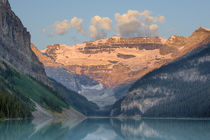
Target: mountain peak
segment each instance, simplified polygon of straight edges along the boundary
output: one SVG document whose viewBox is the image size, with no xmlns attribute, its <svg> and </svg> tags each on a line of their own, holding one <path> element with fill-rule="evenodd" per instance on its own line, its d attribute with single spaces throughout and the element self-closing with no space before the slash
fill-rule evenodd
<svg viewBox="0 0 210 140">
<path fill-rule="evenodd" d="M 210 29 L 204 28 L 205 27 L 201 27 L 194 32 L 210 32 Z"/>
</svg>

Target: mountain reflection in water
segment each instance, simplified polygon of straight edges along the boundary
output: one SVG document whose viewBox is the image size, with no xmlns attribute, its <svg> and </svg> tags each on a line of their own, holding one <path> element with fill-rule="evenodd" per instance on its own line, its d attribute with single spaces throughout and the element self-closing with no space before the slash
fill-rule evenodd
<svg viewBox="0 0 210 140">
<path fill-rule="evenodd" d="M 131 120 L 109 119 L 87 119 L 83 121 L 59 120 L 42 120 L 37 121 L 33 120 L 18 120 L 0 121 L 0 139 L 3 140 L 199 140 L 206 140 L 210 138 L 210 120 L 157 120 L 150 119 L 138 120 Z"/>
</svg>

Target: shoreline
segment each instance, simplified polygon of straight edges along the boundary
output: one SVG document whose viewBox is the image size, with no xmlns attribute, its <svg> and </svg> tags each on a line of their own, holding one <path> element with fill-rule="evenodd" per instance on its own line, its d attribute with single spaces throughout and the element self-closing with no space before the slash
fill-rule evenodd
<svg viewBox="0 0 210 140">
<path fill-rule="evenodd" d="M 114 117 L 104 116 L 85 116 L 85 119 L 113 119 L 128 120 L 210 120 L 210 118 L 199 118 L 183 117 L 178 118 L 174 117 L 156 117 L 158 118 L 154 117 L 134 117 L 136 116 L 132 117 L 126 117 L 118 116 Z M 0 121 L 4 121 L 17 120 L 34 120 L 34 118 L 24 118 L 26 119 L 20 118 L 0 118 Z"/>
<path fill-rule="evenodd" d="M 136 116 L 132 117 L 121 117 L 123 116 L 117 117 L 101 116 L 87 116 L 87 119 L 123 119 L 121 120 L 125 119 L 142 120 L 210 120 L 210 118 L 200 118 L 182 117 L 178 118 L 174 117 L 164 117 L 166 118 L 162 117 L 156 117 L 158 118 L 154 117 L 134 117 Z"/>
</svg>

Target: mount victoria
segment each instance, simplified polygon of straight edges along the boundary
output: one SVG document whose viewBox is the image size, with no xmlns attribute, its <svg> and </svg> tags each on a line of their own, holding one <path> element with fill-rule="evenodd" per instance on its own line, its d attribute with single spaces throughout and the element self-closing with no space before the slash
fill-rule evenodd
<svg viewBox="0 0 210 140">
<path fill-rule="evenodd" d="M 116 36 L 109 38 L 95 41 L 85 42 L 81 44 L 76 44 L 73 46 L 69 46 L 62 44 L 49 45 L 46 49 L 39 51 L 32 45 L 32 49 L 38 57 L 40 61 L 44 64 L 47 75 L 71 89 L 83 95 L 88 99 L 96 103 L 101 106 L 110 105 L 123 96 L 127 91 L 132 83 L 146 74 L 187 54 L 197 48 L 205 44 L 205 40 L 209 37 L 208 30 L 204 28 L 200 28 L 187 38 L 180 36 L 171 36 L 170 38 L 166 39 L 160 37 L 150 38 L 141 37 L 131 38 L 121 38 Z"/>
</svg>

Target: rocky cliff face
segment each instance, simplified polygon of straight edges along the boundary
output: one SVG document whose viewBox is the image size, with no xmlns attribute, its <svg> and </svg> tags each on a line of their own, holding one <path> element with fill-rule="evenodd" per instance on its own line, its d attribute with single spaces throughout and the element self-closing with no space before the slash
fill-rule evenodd
<svg viewBox="0 0 210 140">
<path fill-rule="evenodd" d="M 11 9 L 8 0 L 0 0 L 0 58 L 3 59 L 11 64 L 19 70 L 35 78 L 36 79 L 41 81 L 48 85 L 50 85 L 48 81 L 44 70 L 43 65 L 38 59 L 31 49 L 30 46 L 30 34 L 23 25 L 20 20 Z"/>
<path fill-rule="evenodd" d="M 210 117 L 209 109 L 210 103 L 209 101 L 210 97 L 210 90 L 209 86 L 210 82 L 210 74 L 209 70 L 210 66 L 210 31 L 205 29 L 201 28 L 194 33 L 189 39 L 192 45 L 194 45 L 196 41 L 201 42 L 199 48 L 186 55 L 182 57 L 176 61 L 162 67 L 149 73 L 134 83 L 127 94 L 122 99 L 115 103 L 111 112 L 112 116 L 124 115 L 125 116 L 133 116 L 137 115 L 151 117 Z M 203 42 L 202 36 L 206 38 Z"/>
<path fill-rule="evenodd" d="M 31 43 L 31 47 L 34 52 L 38 57 L 41 62 L 45 64 L 45 69 L 47 76 L 55 80 L 63 85 L 67 88 L 76 92 L 84 96 L 90 101 L 94 102 L 95 103 L 101 107 L 112 104 L 123 95 L 126 91 L 125 86 L 123 86 L 124 91 L 119 95 L 115 95 L 115 91 L 119 91 L 122 87 L 115 88 L 117 89 L 107 88 L 98 82 L 91 78 L 83 74 L 78 74 L 71 72 L 67 69 L 63 65 L 58 63 L 51 57 L 45 54 L 43 54 L 32 44 Z"/>
<path fill-rule="evenodd" d="M 34 52 L 38 57 L 41 62 L 45 64 L 45 69 L 47 76 L 55 80 L 63 85 L 67 88 L 76 92 L 84 96 L 90 101 L 94 102 L 95 103 L 100 107 L 102 107 L 113 104 L 115 101 L 122 97 L 127 90 L 130 86 L 130 84 L 128 84 L 122 85 L 116 88 L 108 88 L 103 85 L 95 80 L 83 74 L 77 74 L 70 71 L 63 65 L 59 63 L 56 62 L 53 57 L 49 56 L 46 54 L 41 53 L 32 43 L 31 47 Z"/>
<path fill-rule="evenodd" d="M 63 65 L 65 68 L 71 72 L 82 75 L 85 75 L 97 81 L 103 85 L 108 88 L 113 88 L 117 87 L 122 84 L 128 83 L 133 81 L 140 77 L 152 69 L 159 66 L 161 64 L 163 64 L 171 58 L 171 54 L 161 55 L 158 50 L 164 47 L 162 43 L 160 38 L 147 39 L 146 38 L 123 39 L 116 37 L 111 38 L 94 42 L 88 42 L 70 47 L 65 45 L 60 45 L 60 44 L 49 46 L 44 50 L 41 51 L 49 56 L 53 57 L 56 63 Z"/>
<path fill-rule="evenodd" d="M 208 37 L 208 33 L 205 28 L 201 28 L 196 31 L 191 36 L 187 38 L 179 36 L 173 36 L 168 39 L 164 39 L 159 37 L 153 38 L 144 38 L 140 37 L 134 38 L 125 38 L 113 37 L 106 39 L 78 44 L 70 47 L 66 45 L 58 44 L 49 46 L 45 49 L 41 51 L 51 57 L 55 63 L 63 66 L 69 71 L 81 75 L 85 75 L 97 81 L 103 85 L 108 88 L 114 88 L 120 85 L 128 83 L 136 80 L 141 77 L 147 73 L 184 55 L 190 52 L 201 45 L 206 43 L 204 42 Z M 48 61 L 43 61 L 44 66 L 48 66 L 49 65 Z"/>
<path fill-rule="evenodd" d="M 68 88 L 77 92 L 85 96 L 89 100 L 94 102 L 101 106 L 113 104 L 117 100 L 124 95 L 130 86 L 130 84 L 151 71 L 160 67 L 188 53 L 202 45 L 207 44 L 209 36 L 208 30 L 201 28 L 194 32 L 191 36 L 187 38 L 180 36 L 173 36 L 167 39 L 159 38 L 161 37 L 151 38 L 125 38 L 113 37 L 106 39 L 78 44 L 70 47 L 66 45 L 58 44 L 52 45 L 41 51 L 41 54 L 32 44 L 32 49 L 44 65 L 48 76 L 63 84 Z M 93 82 L 86 82 L 87 84 L 82 83 L 86 79 Z M 94 84 L 88 84 L 94 82 Z"/>
</svg>

